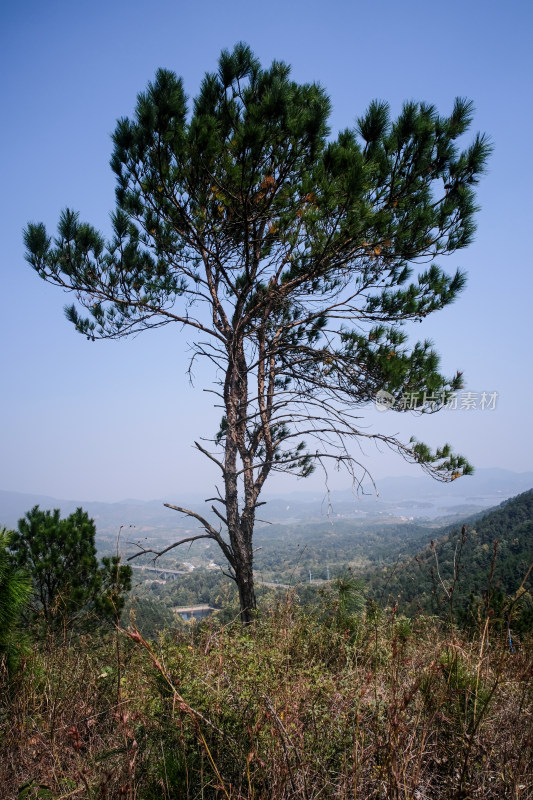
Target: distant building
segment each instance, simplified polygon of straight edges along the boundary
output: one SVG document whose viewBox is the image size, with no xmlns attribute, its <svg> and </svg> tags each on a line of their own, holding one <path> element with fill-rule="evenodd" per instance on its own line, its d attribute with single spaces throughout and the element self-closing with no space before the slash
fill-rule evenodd
<svg viewBox="0 0 533 800">
<path fill-rule="evenodd" d="M 171 611 L 181 616 L 183 620 L 188 621 L 192 619 L 198 620 L 204 618 L 217 611 L 217 610 L 208 605 L 197 605 L 199 606 L 181 607 L 174 607 Z"/>
</svg>

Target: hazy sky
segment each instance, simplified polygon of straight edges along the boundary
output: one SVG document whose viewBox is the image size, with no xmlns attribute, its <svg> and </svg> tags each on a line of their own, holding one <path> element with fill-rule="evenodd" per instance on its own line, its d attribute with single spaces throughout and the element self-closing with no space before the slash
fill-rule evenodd
<svg viewBox="0 0 533 800">
<path fill-rule="evenodd" d="M 246 40 L 265 66 L 276 58 L 290 63 L 296 81 L 319 81 L 332 97 L 332 131 L 352 125 L 373 98 L 387 99 L 396 113 L 406 99 L 427 100 L 448 114 L 457 95 L 471 98 L 477 107 L 473 129 L 488 132 L 495 145 L 494 154 L 479 191 L 478 231 L 473 246 L 439 262 L 451 272 L 459 266 L 469 272 L 469 283 L 458 303 L 416 327 L 415 336 L 434 339 L 447 375 L 463 369 L 470 392 L 499 393 L 495 410 L 449 410 L 428 418 L 368 411 L 368 423 L 387 433 L 413 434 L 435 446 L 449 440 L 478 467 L 499 466 L 518 471 L 533 469 L 531 407 L 533 400 L 531 307 L 533 279 L 530 239 L 532 226 L 531 105 L 533 10 L 531 2 L 377 0 L 373 2 L 294 0 L 204 2 L 113 0 L 71 3 L 30 1 L 4 7 L 0 21 L 0 57 L 3 61 L 1 147 L 2 231 L 0 488 L 79 499 L 119 500 L 125 497 L 179 499 L 181 493 L 211 491 L 212 472 L 191 446 L 195 438 L 216 432 L 220 417 L 211 407 L 208 370 L 198 369 L 193 387 L 187 380 L 187 334 L 169 327 L 125 341 L 88 343 L 65 319 L 61 310 L 70 297 L 42 282 L 24 261 L 22 230 L 28 221 L 43 221 L 53 233 L 62 207 L 69 206 L 106 233 L 114 198 L 114 178 L 108 165 L 115 119 L 132 113 L 137 96 L 161 65 L 183 76 L 188 96 L 195 96 L 204 72 L 214 70 L 220 50 Z M 376 476 L 415 473 L 396 457 L 367 448 L 361 459 Z M 287 484 L 285 488 L 315 488 L 321 478 Z"/>
</svg>

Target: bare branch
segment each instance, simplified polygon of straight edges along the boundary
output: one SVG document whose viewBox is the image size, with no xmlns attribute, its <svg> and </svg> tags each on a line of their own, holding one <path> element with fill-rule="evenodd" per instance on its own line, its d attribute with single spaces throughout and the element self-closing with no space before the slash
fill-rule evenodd
<svg viewBox="0 0 533 800">
<path fill-rule="evenodd" d="M 228 526 L 228 522 L 226 518 L 218 511 L 214 505 L 211 505 L 211 508 L 217 517 L 227 526 Z"/>
<path fill-rule="evenodd" d="M 213 536 L 217 536 L 217 532 L 215 528 L 203 517 L 198 513 L 186 508 L 167 503 L 162 504 L 168 508 L 179 512 L 185 515 L 193 518 L 199 521 L 209 534 Z"/>
<path fill-rule="evenodd" d="M 204 448 L 195 440 L 194 444 L 198 450 L 206 456 L 218 466 L 223 473 L 224 471 L 224 467 L 222 463 L 217 459 L 208 451 Z M 168 506 L 173 508 L 173 506 Z"/>
<path fill-rule="evenodd" d="M 142 555 L 149 553 L 155 553 L 156 559 L 174 548 L 186 543 L 195 541 L 199 539 L 209 538 L 211 539 L 215 538 L 211 534 L 207 533 L 205 534 L 201 534 L 186 538 L 172 544 L 163 549 L 158 551 L 151 549 L 143 548 L 137 553 L 127 558 L 127 560 L 130 561 Z M 136 542 L 136 546 L 140 547 L 140 545 Z"/>
</svg>

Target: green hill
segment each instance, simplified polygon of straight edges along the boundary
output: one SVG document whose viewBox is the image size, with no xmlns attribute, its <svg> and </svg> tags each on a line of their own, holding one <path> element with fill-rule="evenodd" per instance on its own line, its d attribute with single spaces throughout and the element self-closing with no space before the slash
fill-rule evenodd
<svg viewBox="0 0 533 800">
<path fill-rule="evenodd" d="M 499 507 L 469 520 L 462 526 L 454 526 L 447 529 L 444 535 L 413 557 L 393 567 L 386 567 L 367 576 L 374 596 L 398 602 L 403 609 L 409 612 L 419 609 L 441 614 L 450 614 L 461 621 L 474 620 L 484 610 L 503 616 L 511 609 L 516 625 L 519 619 L 519 627 L 530 626 L 533 621 L 531 602 L 532 575 L 529 571 L 533 560 L 533 489 L 503 503 Z M 517 603 L 517 591 L 521 596 Z"/>
</svg>

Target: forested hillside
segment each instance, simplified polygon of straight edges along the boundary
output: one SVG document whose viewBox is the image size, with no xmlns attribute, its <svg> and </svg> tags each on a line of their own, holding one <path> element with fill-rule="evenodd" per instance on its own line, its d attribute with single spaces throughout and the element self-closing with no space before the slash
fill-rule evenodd
<svg viewBox="0 0 533 800">
<path fill-rule="evenodd" d="M 451 526 L 443 536 L 431 542 L 426 548 L 410 559 L 393 567 L 387 566 L 367 576 L 374 595 L 399 601 L 401 607 L 410 612 L 421 610 L 450 614 L 463 622 L 473 622 L 484 609 L 491 608 L 494 613 L 503 617 L 511 610 L 515 624 L 521 629 L 530 626 L 533 619 L 530 592 L 533 584 L 530 568 L 533 563 L 533 489 L 501 504 L 498 508 L 469 521 L 463 526 Z"/>
</svg>

